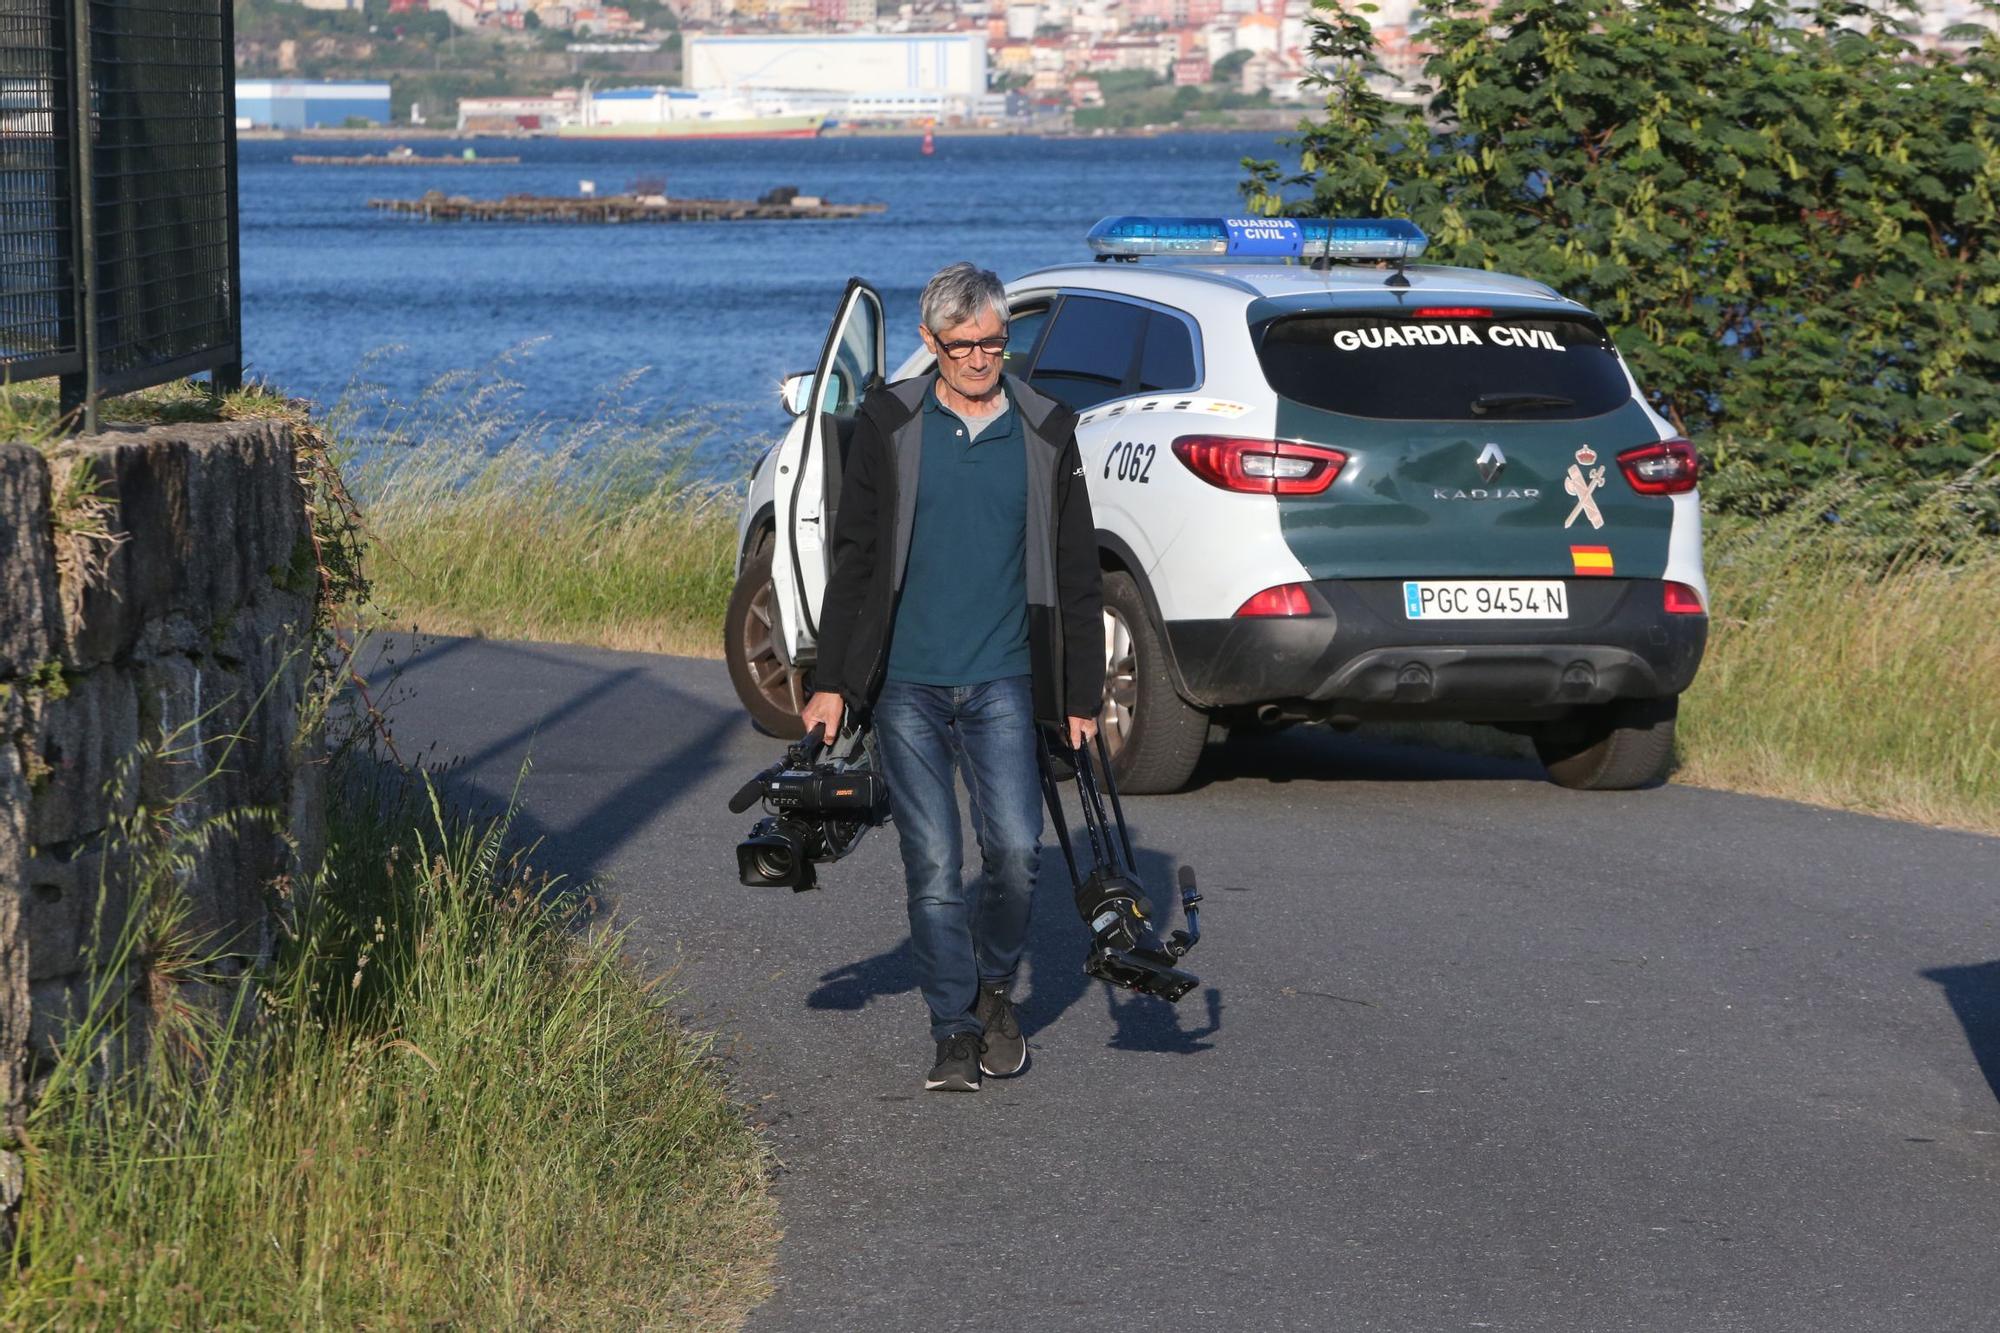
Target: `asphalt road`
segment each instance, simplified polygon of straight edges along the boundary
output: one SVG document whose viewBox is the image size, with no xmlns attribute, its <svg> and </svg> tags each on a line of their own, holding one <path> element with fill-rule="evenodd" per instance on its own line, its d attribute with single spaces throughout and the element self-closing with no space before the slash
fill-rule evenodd
<svg viewBox="0 0 2000 1333">
<path fill-rule="evenodd" d="M 559 869 L 604 879 L 650 964 L 677 963 L 696 1018 L 724 1036 L 733 1075 L 782 1157 L 780 1287 L 752 1330 L 1142 1329 L 1989 1330 L 2000 1326 L 2000 841 L 1688 788 L 1613 795 L 1562 792 L 1521 764 L 1447 757 L 1300 730 L 1212 747 L 1191 793 L 1127 802 L 1147 877 L 1164 888 L 1181 858 L 1202 874 L 1206 939 L 1188 961 L 1205 984 L 1177 1007 L 1109 991 L 1079 974 L 1083 938 L 1054 849 L 1046 853 L 1021 1011 L 1033 1051 L 1027 1073 L 965 1097 L 920 1092 L 932 1051 L 911 975 L 894 830 L 880 830 L 813 895 L 737 886 L 732 847 L 751 819 L 726 813 L 726 797 L 779 749 L 748 726 L 717 662 L 529 645 L 444 640 L 412 654 L 396 693 L 398 745 L 459 760 L 448 782 L 461 797 L 501 801 L 532 750 L 521 828 Z"/>
</svg>

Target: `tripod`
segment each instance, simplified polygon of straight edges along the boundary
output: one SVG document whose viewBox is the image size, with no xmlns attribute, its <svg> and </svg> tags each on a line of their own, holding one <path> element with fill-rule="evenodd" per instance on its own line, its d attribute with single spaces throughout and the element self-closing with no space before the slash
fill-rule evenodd
<svg viewBox="0 0 2000 1333">
<path fill-rule="evenodd" d="M 1110 756 L 1101 732 L 1091 744 L 1058 754 L 1046 729 L 1039 736 L 1038 754 L 1043 793 L 1072 882 L 1078 913 L 1091 930 L 1092 943 L 1083 968 L 1087 974 L 1117 986 L 1176 1001 L 1199 984 L 1198 978 L 1174 966 L 1200 940 L 1198 893 L 1193 868 L 1184 864 L 1177 875 L 1186 929 L 1174 929 L 1163 941 L 1152 923 L 1154 908 L 1137 877 L 1136 860 L 1116 787 Z M 1081 873 L 1060 796 L 1061 761 L 1066 759 L 1074 777 L 1091 854 L 1090 870 Z M 1103 798 L 1108 795 L 1110 811 L 1108 819 Z"/>
</svg>

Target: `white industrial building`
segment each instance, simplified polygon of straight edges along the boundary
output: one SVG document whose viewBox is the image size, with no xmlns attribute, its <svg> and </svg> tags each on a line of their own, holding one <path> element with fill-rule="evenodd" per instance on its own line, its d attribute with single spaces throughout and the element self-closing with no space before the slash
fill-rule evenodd
<svg viewBox="0 0 2000 1333">
<path fill-rule="evenodd" d="M 985 32 L 869 33 L 824 35 L 746 34 L 713 35 L 689 32 L 683 37 L 684 83 L 689 88 L 718 90 L 807 92 L 898 97 L 909 96 L 929 104 L 974 104 L 986 96 L 988 83 L 987 40 Z"/>
<path fill-rule="evenodd" d="M 391 85 L 386 82 L 357 82 L 353 81 L 238 79 L 235 86 L 238 127 L 296 129 L 345 125 L 352 121 L 386 125 L 391 119 Z"/>
</svg>

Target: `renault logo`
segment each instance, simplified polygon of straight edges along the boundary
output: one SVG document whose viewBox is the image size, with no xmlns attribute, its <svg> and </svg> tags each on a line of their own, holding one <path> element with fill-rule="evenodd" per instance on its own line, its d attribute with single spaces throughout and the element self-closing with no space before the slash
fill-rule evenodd
<svg viewBox="0 0 2000 1333">
<path fill-rule="evenodd" d="M 1487 442 L 1476 461 L 1482 480 L 1488 483 L 1493 482 L 1506 466 L 1506 461 L 1503 453 L 1497 443 Z"/>
</svg>

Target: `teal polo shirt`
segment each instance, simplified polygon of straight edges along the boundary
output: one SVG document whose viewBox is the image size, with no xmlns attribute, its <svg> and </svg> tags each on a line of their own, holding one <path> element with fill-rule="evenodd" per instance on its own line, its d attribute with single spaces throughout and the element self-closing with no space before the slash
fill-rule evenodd
<svg viewBox="0 0 2000 1333">
<path fill-rule="evenodd" d="M 1026 494 L 1026 445 L 1019 409 L 1010 404 L 971 439 L 963 419 L 937 401 L 935 384 L 924 398 L 920 464 L 910 549 L 901 596 L 895 613 L 885 678 L 926 685 L 968 685 L 1031 673 L 1025 576 Z"/>
</svg>

